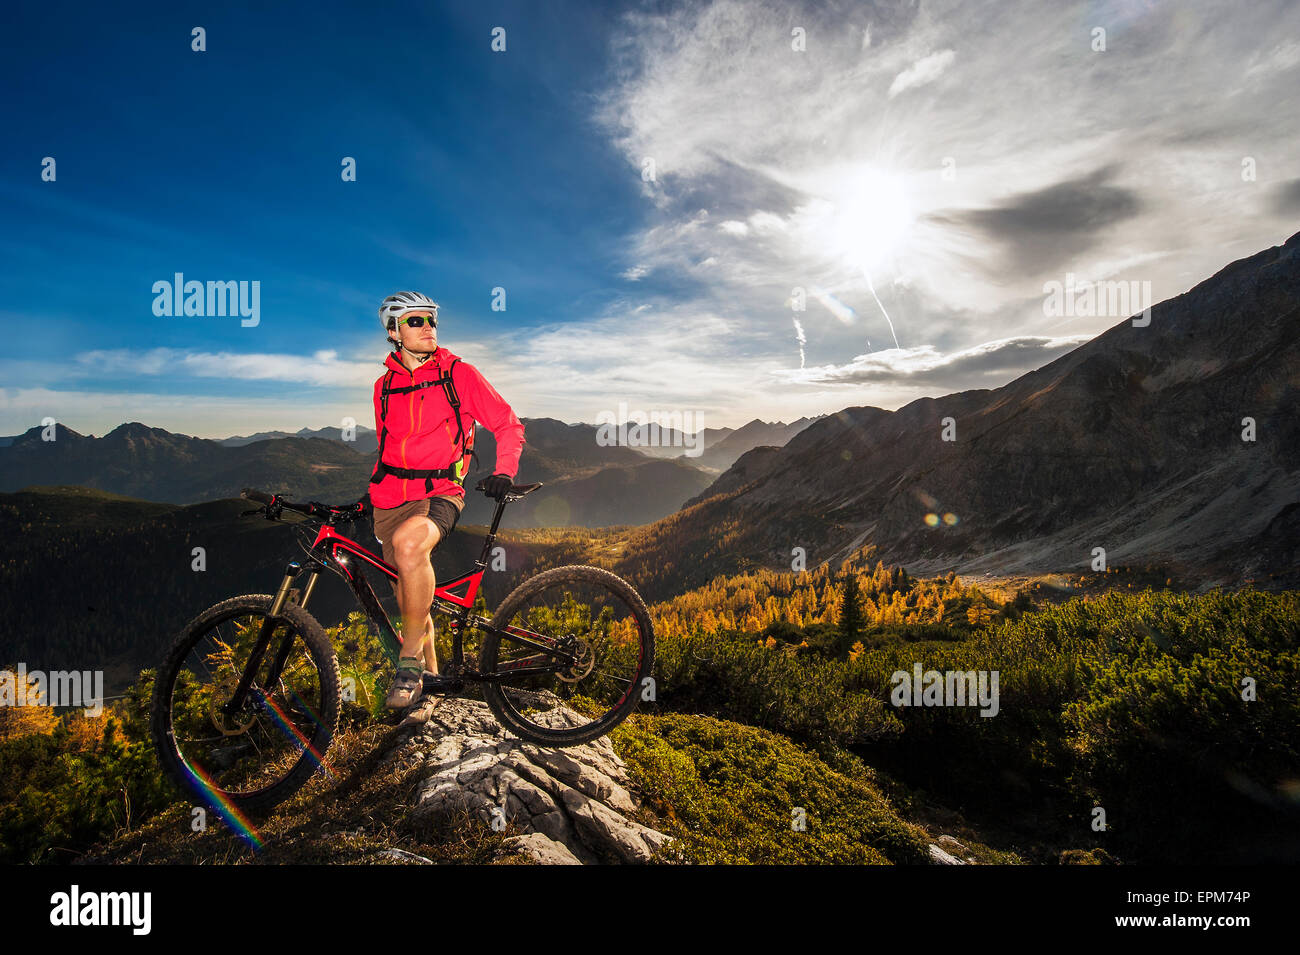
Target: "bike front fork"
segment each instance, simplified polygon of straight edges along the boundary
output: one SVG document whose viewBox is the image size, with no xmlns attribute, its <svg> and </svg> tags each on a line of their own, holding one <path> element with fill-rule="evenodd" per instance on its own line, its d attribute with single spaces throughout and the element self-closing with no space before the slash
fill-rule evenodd
<svg viewBox="0 0 1300 955">
<path fill-rule="evenodd" d="M 313 567 L 305 589 L 292 588 L 292 583 L 303 569 L 297 561 L 290 561 L 267 616 L 263 622 L 259 636 L 251 651 L 249 660 L 232 697 L 221 709 L 228 714 L 233 714 L 242 708 L 259 669 L 281 614 L 286 603 L 293 602 L 304 609 L 319 577 L 319 568 Z M 281 642 L 267 677 L 266 686 L 274 686 L 284 668 L 293 645 L 293 634 L 290 630 Z"/>
<path fill-rule="evenodd" d="M 270 612 L 270 617 L 278 616 L 282 611 L 285 602 L 292 602 L 305 609 L 307 603 L 315 587 L 320 575 L 320 568 L 314 567 L 310 570 L 308 580 L 305 588 L 293 588 L 292 583 L 302 571 L 301 565 L 296 561 L 290 561 L 286 568 L 284 576 L 275 596 Z"/>
</svg>

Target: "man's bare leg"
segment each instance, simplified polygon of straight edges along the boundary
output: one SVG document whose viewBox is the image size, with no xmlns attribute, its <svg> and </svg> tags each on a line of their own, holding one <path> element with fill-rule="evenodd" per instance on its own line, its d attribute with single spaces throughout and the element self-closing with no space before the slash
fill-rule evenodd
<svg viewBox="0 0 1300 955">
<path fill-rule="evenodd" d="M 431 614 L 426 616 L 424 652 L 425 668 L 434 673 L 438 673 L 434 635 L 434 626 Z"/>
<path fill-rule="evenodd" d="M 440 530 L 428 517 L 413 517 L 398 527 L 392 538 L 394 565 L 398 569 L 397 595 L 402 617 L 403 644 L 401 650 L 401 657 L 423 658 L 426 669 L 434 673 L 438 672 L 433 636 L 433 622 L 429 609 L 432 603 L 435 584 L 435 575 L 430 559 L 431 552 L 440 540 Z M 413 640 L 406 636 L 416 634 L 420 636 Z"/>
</svg>

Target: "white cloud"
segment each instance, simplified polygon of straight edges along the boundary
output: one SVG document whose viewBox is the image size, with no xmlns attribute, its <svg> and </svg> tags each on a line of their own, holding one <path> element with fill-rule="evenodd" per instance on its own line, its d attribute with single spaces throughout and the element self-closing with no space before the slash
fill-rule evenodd
<svg viewBox="0 0 1300 955">
<path fill-rule="evenodd" d="M 918 87 L 932 82 L 945 72 L 955 58 L 955 50 L 945 49 L 923 58 L 896 76 L 889 88 L 888 94 L 891 98 L 908 89 Z"/>
<path fill-rule="evenodd" d="M 276 381 L 325 387 L 353 387 L 371 384 L 379 374 L 382 359 L 360 360 L 340 360 L 334 350 L 317 351 L 310 359 L 296 353 L 198 352 L 162 347 L 141 351 L 125 349 L 95 350 L 74 355 L 73 362 L 98 375 L 180 375 L 197 378 Z"/>
<path fill-rule="evenodd" d="M 1284 72 L 1300 65 L 1300 42 L 1291 40 L 1277 46 L 1265 54 L 1257 54 L 1251 65 L 1246 71 L 1247 76 L 1277 72 Z"/>
<path fill-rule="evenodd" d="M 942 353 L 931 345 L 888 349 L 857 356 L 843 366 L 826 365 L 786 371 L 782 375 L 788 382 L 857 385 L 880 381 L 914 380 L 921 381 L 954 380 L 958 375 L 969 376 L 995 375 L 1001 379 L 1008 372 L 1024 367 L 1028 359 L 1030 367 L 1040 367 L 1088 340 L 1090 336 L 1067 336 L 1057 337 L 1021 336 L 1014 338 L 985 342 L 973 347 Z"/>
<path fill-rule="evenodd" d="M 749 217 L 748 224 L 755 233 L 770 235 L 786 231 L 789 224 L 781 217 L 768 211 L 758 211 Z"/>
</svg>

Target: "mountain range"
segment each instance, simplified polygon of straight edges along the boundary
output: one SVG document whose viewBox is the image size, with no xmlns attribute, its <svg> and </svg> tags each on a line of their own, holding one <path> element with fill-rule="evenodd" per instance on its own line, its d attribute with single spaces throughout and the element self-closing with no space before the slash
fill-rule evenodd
<svg viewBox="0 0 1300 955">
<path fill-rule="evenodd" d="M 810 424 L 781 447 L 752 448 L 675 515 L 635 532 L 622 565 L 629 574 L 676 562 L 681 570 L 674 587 L 696 586 L 714 575 L 756 565 L 790 567 L 795 547 L 803 547 L 809 563 L 838 560 L 863 547 L 917 575 L 955 570 L 963 574 L 1090 572 L 1115 565 L 1158 566 L 1206 585 L 1300 582 L 1300 238 L 1298 233 L 1283 244 L 1236 261 L 1188 291 L 1154 306 L 1145 328 L 1125 319 L 1069 353 L 1002 386 L 915 400 L 895 411 L 853 406 Z"/>
<path fill-rule="evenodd" d="M 340 428 L 302 429 L 295 434 L 273 432 L 215 440 L 193 437 L 130 421 L 99 438 L 83 435 L 56 422 L 52 440 L 45 440 L 40 426 L 0 442 L 0 493 L 30 486 L 77 485 L 152 501 L 185 504 L 237 496 L 244 486 L 284 492 L 292 498 L 341 503 L 355 500 L 365 492 L 376 454 L 375 431 L 358 427 L 354 442 L 342 440 Z M 566 424 L 550 418 L 525 418 L 526 441 L 517 483 L 540 481 L 546 486 L 519 503 L 510 515 L 515 526 L 596 526 L 649 523 L 675 511 L 686 500 L 705 488 L 723 467 L 750 448 L 756 435 L 778 440 L 796 427 L 755 421 L 738 430 L 717 429 L 711 437 L 723 449 L 708 448 L 710 467 L 698 467 L 693 458 L 678 454 L 667 460 L 644 453 L 642 448 L 601 445 L 595 424 Z M 478 479 L 491 473 L 496 451 L 492 433 L 481 426 L 476 433 L 477 468 L 466 481 L 467 501 L 461 521 L 489 523 L 494 504 L 472 490 Z"/>
</svg>

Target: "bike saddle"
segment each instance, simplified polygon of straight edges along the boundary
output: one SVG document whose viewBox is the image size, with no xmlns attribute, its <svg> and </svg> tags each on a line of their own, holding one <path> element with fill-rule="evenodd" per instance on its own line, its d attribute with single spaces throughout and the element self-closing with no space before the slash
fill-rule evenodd
<svg viewBox="0 0 1300 955">
<path fill-rule="evenodd" d="M 535 482 L 528 484 L 512 484 L 507 493 L 519 496 L 522 496 L 542 486 L 542 482 Z M 484 489 L 485 478 L 479 482 L 475 489 L 481 491 Z"/>
</svg>

